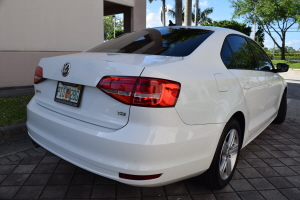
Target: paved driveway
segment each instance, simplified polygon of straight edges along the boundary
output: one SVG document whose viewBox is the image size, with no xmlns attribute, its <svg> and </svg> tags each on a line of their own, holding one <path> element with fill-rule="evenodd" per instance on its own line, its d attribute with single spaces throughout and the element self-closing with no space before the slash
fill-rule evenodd
<svg viewBox="0 0 300 200">
<path fill-rule="evenodd" d="M 280 73 L 281 76 L 285 78 L 285 79 L 288 83 L 288 90 L 289 88 L 288 97 L 289 99 L 298 100 L 300 100 L 300 69 L 298 70 L 290 70 L 286 73 Z"/>
<path fill-rule="evenodd" d="M 0 199 L 111 199 L 134 200 L 138 199 L 149 200 L 184 200 L 227 199 L 231 200 L 240 199 L 249 199 L 253 200 L 268 199 L 276 200 L 289 199 L 300 199 L 300 122 L 296 115 L 286 120 L 282 125 L 271 125 L 257 138 L 241 151 L 241 155 L 237 165 L 237 169 L 230 184 L 222 190 L 216 191 L 212 191 L 201 184 L 198 177 L 179 182 L 162 187 L 150 188 L 142 188 L 134 187 L 119 183 L 91 173 L 77 167 L 63 160 L 41 148 L 34 148 L 0 158 Z M 299 77 L 295 71 L 290 73 L 296 73 L 294 80 L 300 79 L 300 70 Z M 297 82 L 296 88 L 300 88 Z M 297 102 L 297 100 L 291 99 L 291 101 Z M 290 76 L 286 74 L 283 76 Z"/>
</svg>

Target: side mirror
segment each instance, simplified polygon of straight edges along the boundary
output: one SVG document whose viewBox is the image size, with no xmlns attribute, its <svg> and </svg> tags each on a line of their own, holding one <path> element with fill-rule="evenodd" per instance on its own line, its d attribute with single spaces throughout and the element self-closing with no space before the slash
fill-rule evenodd
<svg viewBox="0 0 300 200">
<path fill-rule="evenodd" d="M 287 72 L 289 69 L 289 65 L 288 65 L 284 63 L 277 63 L 276 70 L 276 72 Z"/>
</svg>

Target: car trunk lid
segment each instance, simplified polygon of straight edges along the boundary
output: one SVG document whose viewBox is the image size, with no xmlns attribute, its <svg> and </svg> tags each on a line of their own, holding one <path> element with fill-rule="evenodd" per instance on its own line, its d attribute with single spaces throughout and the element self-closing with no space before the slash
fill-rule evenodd
<svg viewBox="0 0 300 200">
<path fill-rule="evenodd" d="M 35 90 L 36 92 L 35 99 L 38 104 L 51 110 L 64 115 L 83 121 L 97 125 L 113 129 L 118 129 L 126 125 L 128 121 L 130 106 L 122 103 L 112 98 L 100 90 L 96 86 L 103 76 L 132 76 L 139 77 L 145 67 L 177 61 L 183 59 L 180 57 L 173 57 L 148 55 L 126 54 L 91 53 L 80 53 L 78 54 L 74 54 L 48 58 L 43 58 L 38 65 L 43 68 L 43 77 L 47 80 L 35 85 Z M 65 104 L 59 101 L 58 102 L 54 100 L 58 93 L 57 88 L 62 86 L 64 84 L 83 87 L 82 94 L 79 107 Z M 62 73 L 63 67 L 67 64 L 69 64 L 69 73 L 64 77 Z"/>
</svg>

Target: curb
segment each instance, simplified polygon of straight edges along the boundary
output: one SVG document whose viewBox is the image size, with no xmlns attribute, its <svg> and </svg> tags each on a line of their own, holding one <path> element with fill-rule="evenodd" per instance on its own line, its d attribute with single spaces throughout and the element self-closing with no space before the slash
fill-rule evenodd
<svg viewBox="0 0 300 200">
<path fill-rule="evenodd" d="M 34 94 L 34 87 L 32 86 L 22 86 L 18 87 L 12 87 L 0 88 L 0 98 L 5 97 L 10 97 L 22 95 Z"/>
<path fill-rule="evenodd" d="M 17 124 L 1 127 L 0 128 L 0 145 L 7 142 L 7 141 L 20 139 L 27 138 L 29 137 L 27 132 L 27 128 L 26 123 L 19 123 L 21 124 Z"/>
</svg>

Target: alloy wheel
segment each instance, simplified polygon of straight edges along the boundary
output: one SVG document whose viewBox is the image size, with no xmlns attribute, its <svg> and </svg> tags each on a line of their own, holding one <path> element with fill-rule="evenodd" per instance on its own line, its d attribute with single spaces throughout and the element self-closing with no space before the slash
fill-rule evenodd
<svg viewBox="0 0 300 200">
<path fill-rule="evenodd" d="M 230 176 L 232 172 L 234 167 L 237 160 L 237 156 L 239 147 L 239 137 L 238 133 L 236 129 L 231 129 L 228 133 L 224 141 L 221 152 L 220 156 L 219 167 L 219 171 L 221 179 L 225 180 Z"/>
</svg>

